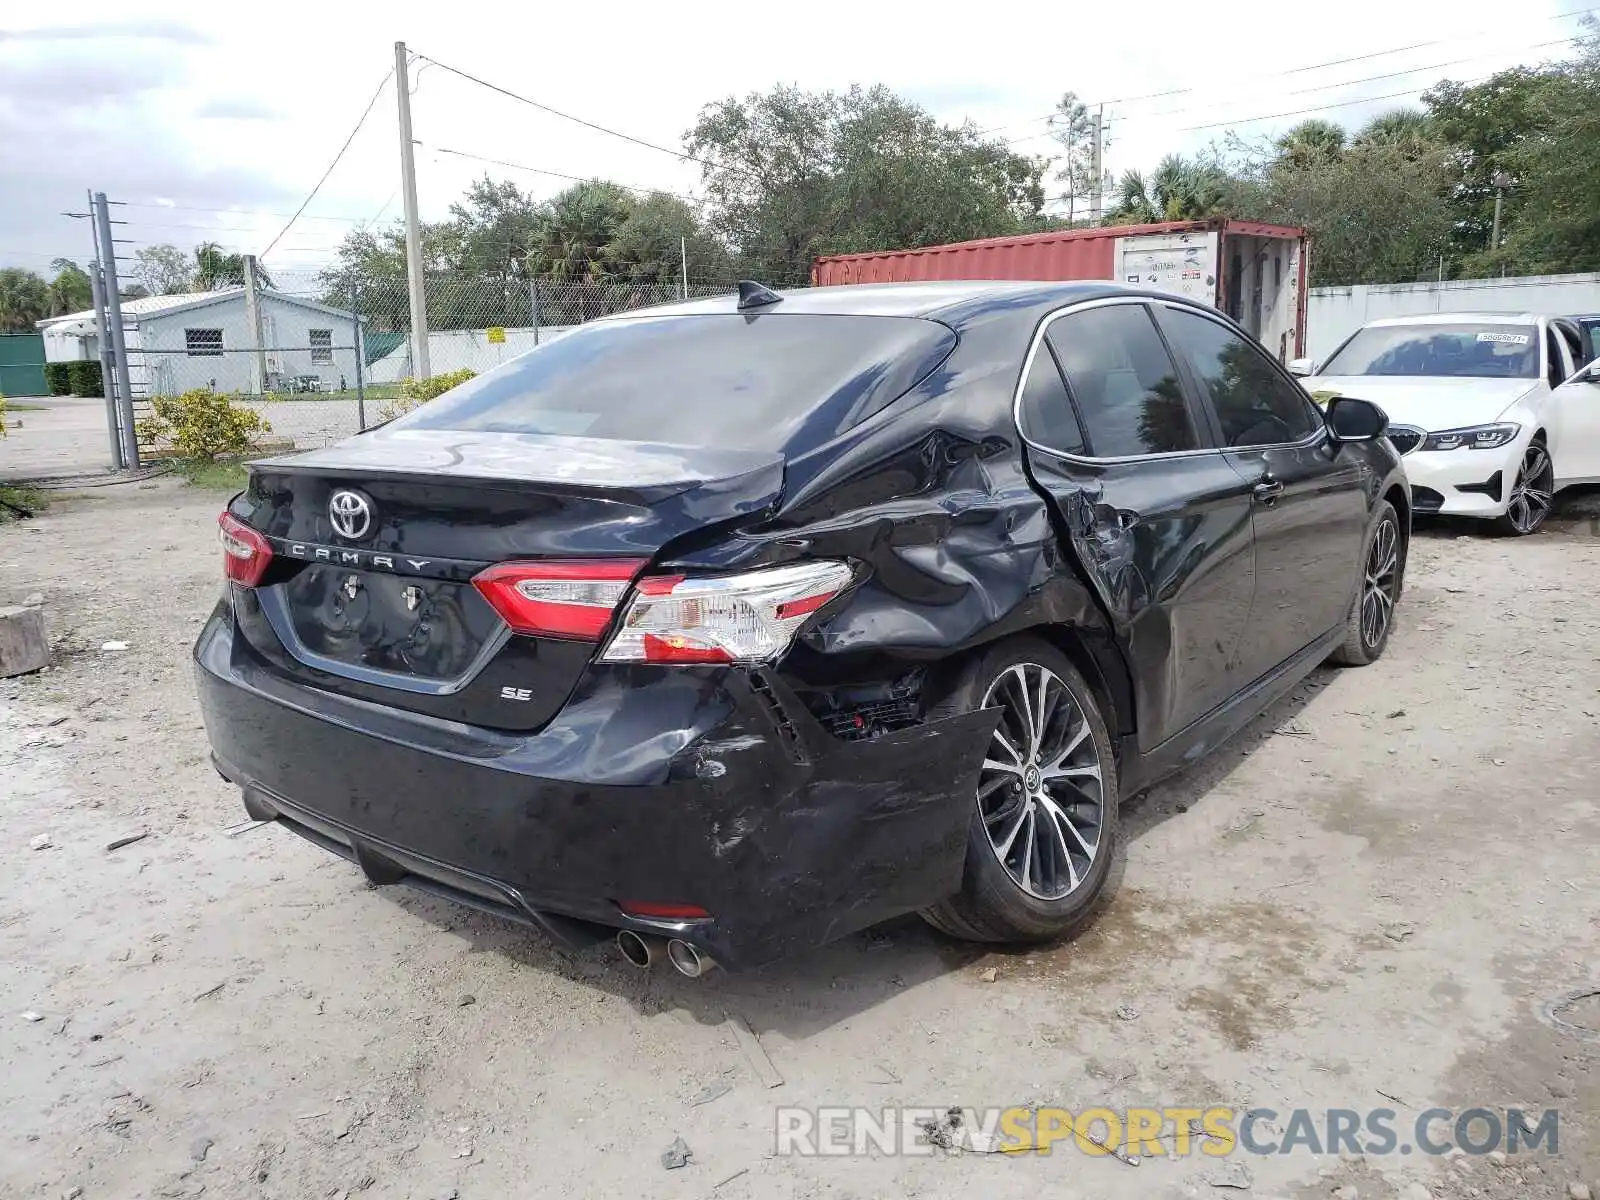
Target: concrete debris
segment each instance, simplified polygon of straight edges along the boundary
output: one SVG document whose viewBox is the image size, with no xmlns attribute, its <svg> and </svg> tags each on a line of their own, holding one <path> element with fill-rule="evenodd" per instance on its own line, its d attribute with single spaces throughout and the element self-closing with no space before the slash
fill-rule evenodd
<svg viewBox="0 0 1600 1200">
<path fill-rule="evenodd" d="M 1121 1020 L 1130 1022 L 1138 1019 L 1141 1015 L 1139 1010 L 1131 1006 L 1125 1004 L 1117 1007 L 1115 1011 L 1117 1017 Z"/>
<path fill-rule="evenodd" d="M 100 648 L 102 652 L 123 652 L 129 650 L 129 643 L 122 641 L 108 641 L 103 643 Z"/>
<path fill-rule="evenodd" d="M 1402 942 L 1414 935 L 1417 928 L 1413 922 L 1399 922 L 1384 927 L 1383 934 L 1386 938 L 1397 943 Z"/>
<path fill-rule="evenodd" d="M 996 981 L 998 973 L 997 968 L 993 967 L 988 967 L 980 973 L 980 979 L 986 983 L 992 983 Z"/>
<path fill-rule="evenodd" d="M 662 1154 L 660 1159 L 663 1167 L 670 1170 L 684 1167 L 690 1160 L 693 1152 L 683 1139 L 679 1135 Z"/>
<path fill-rule="evenodd" d="M 214 1140 L 206 1136 L 199 1136 L 192 1140 L 189 1149 L 190 1157 L 196 1162 L 204 1162 L 210 1149 L 214 1144 Z"/>
<path fill-rule="evenodd" d="M 731 1084 L 725 1081 L 719 1080 L 706 1086 L 690 1101 L 691 1105 L 697 1107 L 714 1101 L 732 1090 Z"/>
<path fill-rule="evenodd" d="M 42 1014 L 30 1010 L 22 1014 L 23 1019 L 31 1023 L 41 1022 L 44 1018 Z"/>
<path fill-rule="evenodd" d="M 1505 1167 L 1508 1161 L 1506 1152 L 1499 1150 L 1493 1150 L 1488 1153 L 1487 1158 L 1491 1166 L 1500 1167 Z"/>
<path fill-rule="evenodd" d="M 1238 1161 L 1230 1161 L 1206 1176 L 1206 1182 L 1213 1188 L 1248 1190 L 1253 1186 L 1253 1176 L 1247 1165 Z"/>
<path fill-rule="evenodd" d="M 473 1005 L 476 1001 L 474 996 L 470 994 L 462 994 L 457 1001 L 457 1007 L 464 1007 Z"/>
<path fill-rule="evenodd" d="M 1579 1182 L 1569 1184 L 1568 1191 L 1568 1200 L 1592 1200 L 1592 1191 L 1586 1184 Z"/>
<path fill-rule="evenodd" d="M 30 840 L 30 847 L 34 850 L 44 850 L 52 847 L 53 843 L 49 834 L 40 834 Z"/>
</svg>

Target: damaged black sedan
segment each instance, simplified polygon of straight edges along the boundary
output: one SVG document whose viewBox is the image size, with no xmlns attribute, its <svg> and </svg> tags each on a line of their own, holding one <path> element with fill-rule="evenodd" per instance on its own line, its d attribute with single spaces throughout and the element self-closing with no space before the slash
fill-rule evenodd
<svg viewBox="0 0 1600 1200">
<path fill-rule="evenodd" d="M 1105 283 L 932 283 L 742 293 L 598 320 L 474 380 L 392 423 L 325 449 L 260 461 L 220 519 L 228 586 L 195 647 L 199 692 L 217 769 L 242 788 L 245 808 L 356 862 L 374 883 L 408 883 L 581 943 L 615 935 L 636 961 L 665 948 L 681 971 L 755 965 L 911 911 L 958 938 L 1023 942 L 1068 936 L 1091 912 L 1117 849 L 1118 801 L 1213 749 L 1325 659 L 1363 665 L 1383 653 L 1402 585 L 1410 527 L 1408 490 L 1381 411 L 1359 400 L 1336 399 L 1325 414 L 1238 326 L 1196 303 Z"/>
</svg>

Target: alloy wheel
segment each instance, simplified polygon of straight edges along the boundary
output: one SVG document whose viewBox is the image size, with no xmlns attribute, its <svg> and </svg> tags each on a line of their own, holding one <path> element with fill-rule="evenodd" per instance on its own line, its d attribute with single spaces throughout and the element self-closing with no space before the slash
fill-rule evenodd
<svg viewBox="0 0 1600 1200">
<path fill-rule="evenodd" d="M 1552 463 L 1546 448 L 1537 442 L 1532 442 L 1525 452 L 1511 493 L 1506 515 L 1513 528 L 1519 533 L 1525 534 L 1535 531 L 1543 522 L 1550 510 L 1552 501 Z"/>
<path fill-rule="evenodd" d="M 1366 560 L 1361 611 L 1361 631 L 1364 644 L 1370 649 L 1380 646 L 1392 619 L 1398 580 L 1398 526 L 1392 519 L 1384 518 L 1375 532 Z"/>
<path fill-rule="evenodd" d="M 982 705 L 1004 710 L 979 776 L 977 803 L 993 852 L 1015 884 L 1029 895 L 1042 900 L 1061 900 L 1079 887 L 1099 854 L 1106 802 L 1099 752 L 1084 710 L 1064 681 L 1049 669 L 1031 662 L 1010 666 L 988 688 Z"/>
</svg>

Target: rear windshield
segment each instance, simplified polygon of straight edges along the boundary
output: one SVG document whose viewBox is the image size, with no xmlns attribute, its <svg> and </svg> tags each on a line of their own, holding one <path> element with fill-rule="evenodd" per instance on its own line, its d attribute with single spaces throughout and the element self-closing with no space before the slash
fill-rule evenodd
<svg viewBox="0 0 1600 1200">
<path fill-rule="evenodd" d="M 896 399 L 932 370 L 955 343 L 955 334 L 942 324 L 914 318 L 771 313 L 750 317 L 739 315 L 659 316 L 600 322 L 565 335 L 447 393 L 396 422 L 395 427 L 568 435 L 754 450 L 804 449 L 819 443 Z"/>
<path fill-rule="evenodd" d="M 1535 327 L 1504 324 L 1455 323 L 1378 326 L 1361 329 L 1320 368 L 1319 375 L 1364 376 L 1537 378 L 1539 374 L 1539 341 Z"/>
</svg>

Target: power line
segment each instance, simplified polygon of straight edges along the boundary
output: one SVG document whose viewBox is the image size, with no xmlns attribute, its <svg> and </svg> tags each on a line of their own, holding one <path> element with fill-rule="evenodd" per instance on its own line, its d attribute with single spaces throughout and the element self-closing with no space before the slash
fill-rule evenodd
<svg viewBox="0 0 1600 1200">
<path fill-rule="evenodd" d="M 583 177 L 484 156 L 443 147 L 428 147 L 436 153 L 446 154 L 512 169 L 545 175 L 580 183 L 610 183 L 625 190 L 645 194 L 664 194 L 696 204 L 704 204 L 704 200 L 687 194 L 671 192 L 660 188 L 649 188 L 620 184 L 615 181 L 596 177 Z"/>
<path fill-rule="evenodd" d="M 234 208 L 225 208 L 171 204 L 123 202 L 114 202 L 120 207 L 133 207 L 172 211 L 208 212 L 234 216 L 252 216 L 289 217 L 295 215 L 288 212 Z M 302 213 L 299 217 L 304 220 L 317 220 L 361 223 L 361 218 L 343 216 L 310 214 Z"/>
<path fill-rule="evenodd" d="M 623 132 L 584 119 L 542 103 L 421 54 L 417 53 L 415 57 L 476 84 L 549 114 L 598 132 L 606 134 L 671 156 L 680 160 L 715 169 L 720 165 L 679 150 L 675 150 Z"/>
<path fill-rule="evenodd" d="M 1477 33 L 1442 39 L 1435 39 L 1353 56 L 1258 74 L 1230 78 L 1230 85 L 1255 79 L 1277 78 L 1390 56 L 1408 51 L 1450 44 L 1456 44 L 1499 33 L 1499 30 L 1482 30 Z M 1408 71 L 1377 75 L 1288 93 L 1297 94 L 1333 87 L 1346 86 L 1449 66 L 1494 56 L 1488 53 L 1427 67 L 1419 67 Z M 1192 93 L 1196 90 L 1191 87 L 1135 96 L 1080 102 L 1089 108 Z M 980 131 L 982 133 L 999 132 L 1051 119 L 1060 114 L 1058 110 L 1009 125 Z M 1600 12 L 1600 7 L 1589 7 L 1551 15 L 1543 20 L 1561 20 Z M 1576 38 L 1564 38 L 1523 47 L 1524 51 L 1568 43 Z M 1007 140 L 1006 145 L 1048 136 L 1048 132 Z M 1138 119 L 1182 111 L 1177 109 L 1138 115 Z"/>
<path fill-rule="evenodd" d="M 264 259 L 309 205 L 338 164 L 359 132 L 393 74 L 392 67 L 380 81 L 355 125 L 332 161 L 300 207 L 259 256 Z"/>
</svg>

